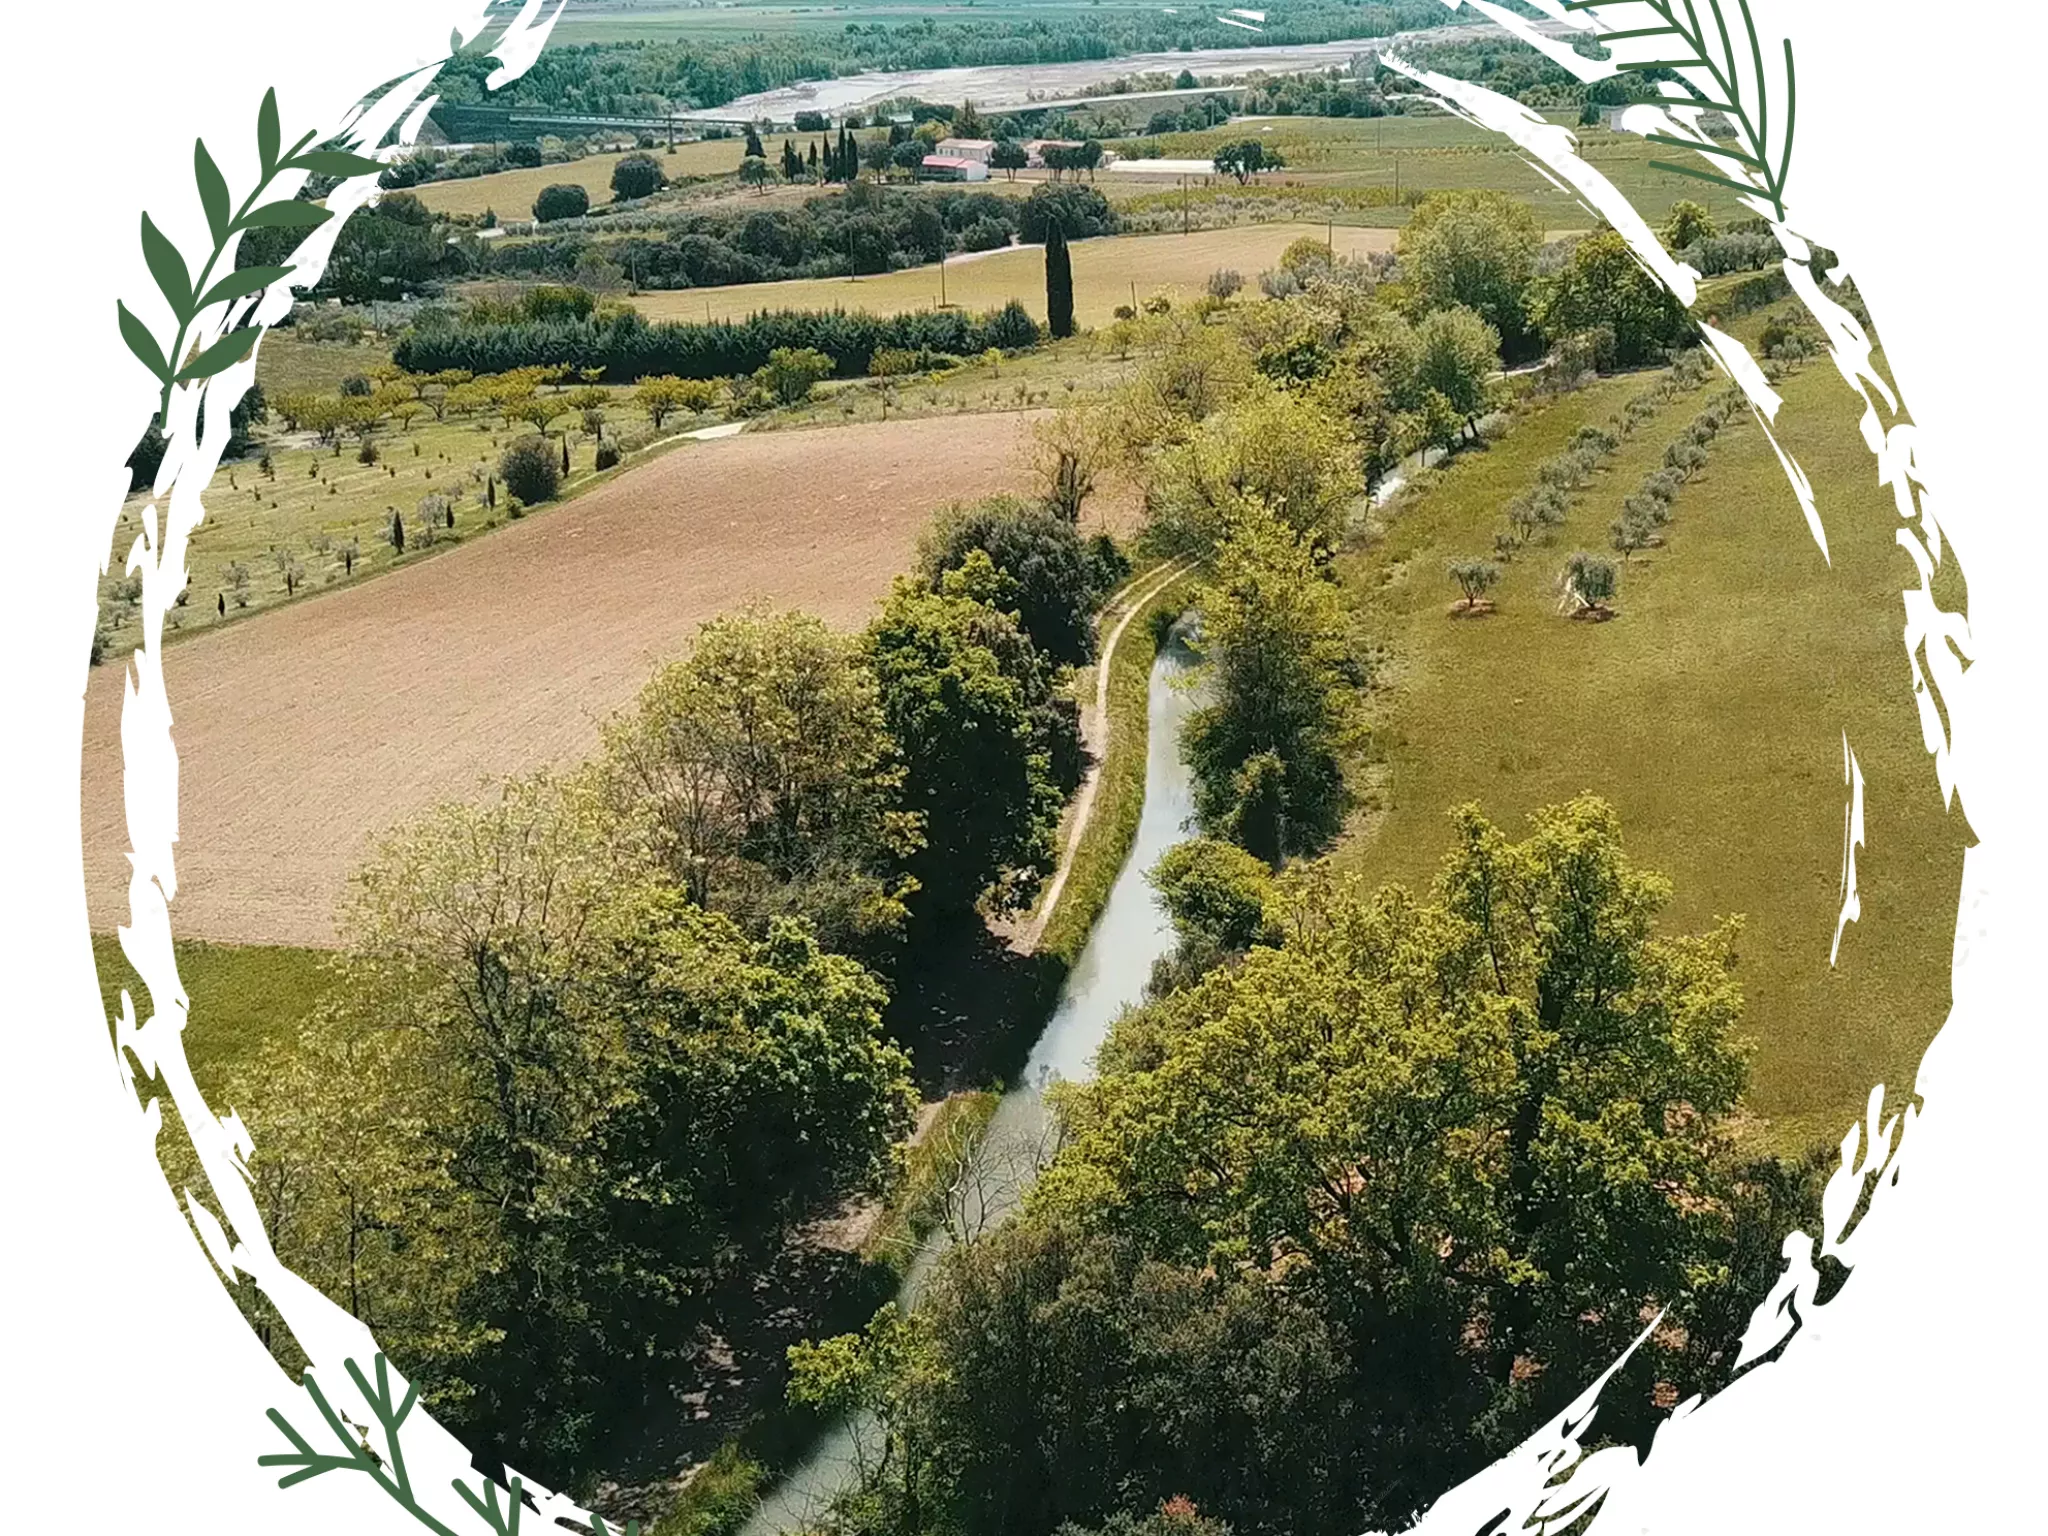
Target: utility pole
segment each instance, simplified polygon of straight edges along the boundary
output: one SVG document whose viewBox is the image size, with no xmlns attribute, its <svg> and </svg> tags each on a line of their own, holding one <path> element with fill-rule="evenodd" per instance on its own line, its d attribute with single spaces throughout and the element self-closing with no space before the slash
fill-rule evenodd
<svg viewBox="0 0 2048 1536">
<path fill-rule="evenodd" d="M 1183 225 L 1183 233 L 1185 237 L 1189 232 L 1188 179 L 1185 173 L 1181 178 Z"/>
<path fill-rule="evenodd" d="M 945 288 L 945 249 L 942 243 L 939 259 L 940 300 L 939 308 L 943 310 L 948 307 Z"/>
</svg>

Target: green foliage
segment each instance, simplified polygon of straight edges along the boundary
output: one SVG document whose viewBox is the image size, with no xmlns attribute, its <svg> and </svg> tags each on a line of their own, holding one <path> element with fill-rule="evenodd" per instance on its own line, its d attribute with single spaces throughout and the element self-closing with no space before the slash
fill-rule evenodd
<svg viewBox="0 0 2048 1536">
<path fill-rule="evenodd" d="M 904 805 L 923 819 L 927 843 L 907 863 L 923 894 L 917 911 L 929 922 L 958 921 L 979 907 L 1000 912 L 1027 905 L 1056 859 L 1056 832 L 1065 794 L 1079 779 L 1078 723 L 1072 702 L 1057 691 L 1054 669 L 1012 618 L 998 609 L 1006 579 L 978 548 L 933 591 L 925 582 L 901 577 L 865 638 L 866 649 L 880 685 L 884 714 L 907 764 Z"/>
<path fill-rule="evenodd" d="M 960 357 L 979 355 L 993 346 L 1008 350 L 1036 345 L 1042 332 L 1020 302 L 979 316 L 956 311 L 928 311 L 883 317 L 859 312 L 769 311 L 741 321 L 651 324 L 630 308 L 601 311 L 582 321 L 478 323 L 408 331 L 393 350 L 396 364 L 412 373 L 432 373 L 453 367 L 478 376 L 503 374 L 520 368 L 559 365 L 603 369 L 606 380 L 620 384 L 660 376 L 707 380 L 752 373 L 767 365 L 775 349 L 813 349 L 826 355 L 841 374 L 864 374 L 876 350 L 892 346 Z"/>
<path fill-rule="evenodd" d="M 1666 350 L 1684 345 L 1692 334 L 1692 322 L 1674 295 L 1642 267 L 1621 235 L 1611 229 L 1600 231 L 1576 243 L 1561 272 L 1536 284 L 1535 313 L 1543 332 L 1554 340 L 1604 325 L 1614 333 L 1617 361 L 1625 366 L 1653 360 Z"/>
<path fill-rule="evenodd" d="M 794 404 L 808 397 L 814 385 L 833 373 L 833 359 L 813 348 L 777 348 L 771 352 L 767 361 L 754 375 L 754 382 L 781 405 Z"/>
<path fill-rule="evenodd" d="M 1234 844 L 1208 839 L 1196 839 L 1173 845 L 1147 875 L 1184 945 L 1191 939 L 1206 940 L 1224 951 L 1243 951 L 1259 940 L 1265 930 L 1264 908 L 1272 890 L 1270 872 L 1264 863 Z"/>
<path fill-rule="evenodd" d="M 561 468 L 552 446 L 543 435 L 536 434 L 518 438 L 501 453 L 497 468 L 497 476 L 523 505 L 531 506 L 552 498 L 558 490 L 561 479 Z"/>
<path fill-rule="evenodd" d="M 1116 214 L 1106 198 L 1093 187 L 1074 184 L 1043 183 L 1036 187 L 1018 210 L 1019 237 L 1026 243 L 1040 243 L 1045 241 L 1051 228 L 1057 226 L 1070 241 L 1115 233 L 1118 227 Z"/>
<path fill-rule="evenodd" d="M 537 222 L 544 223 L 585 216 L 589 209 L 589 197 L 586 189 L 575 183 L 552 184 L 543 189 L 532 206 L 533 217 Z"/>
<path fill-rule="evenodd" d="M 1488 382 L 1500 365 L 1500 334 L 1474 311 L 1459 306 L 1430 311 L 1415 328 L 1419 349 L 1415 378 L 1422 390 L 1440 393 L 1455 411 L 1468 420 L 1484 412 L 1488 403 Z"/>
<path fill-rule="evenodd" d="M 1074 302 L 1072 266 L 1065 231 L 1057 221 L 1048 225 L 1044 248 L 1046 294 L 1049 332 L 1055 340 L 1071 336 L 1074 330 Z"/>
<path fill-rule="evenodd" d="M 685 901 L 633 831 L 580 782 L 514 781 L 494 803 L 444 806 L 397 833 L 362 872 L 345 911 L 338 979 L 287 1060 L 261 1060 L 238 1104 L 261 1146 L 251 1170 L 283 1219 L 271 1227 L 285 1257 L 401 1346 L 407 1377 L 510 1455 L 555 1474 L 576 1463 L 604 1403 L 638 1372 L 686 1354 L 713 1284 L 807 1213 L 882 1182 L 915 1103 L 905 1057 L 880 1033 L 881 985 L 853 961 L 821 953 L 804 924 L 782 919 L 759 941 Z"/>
<path fill-rule="evenodd" d="M 1618 574 L 1611 562 L 1580 551 L 1571 555 L 1560 573 L 1559 586 L 1562 600 L 1568 611 L 1605 613 L 1618 588 Z"/>
<path fill-rule="evenodd" d="M 1263 171 L 1283 169 L 1286 162 L 1281 153 L 1253 138 L 1224 145 L 1215 151 L 1212 162 L 1215 173 L 1232 175 L 1241 187 L 1253 176 Z"/>
<path fill-rule="evenodd" d="M 1423 200 L 1399 236 L 1399 250 L 1403 273 L 1428 309 L 1457 306 L 1474 312 L 1497 333 L 1496 352 L 1503 340 L 1512 354 L 1522 351 L 1528 331 L 1527 298 L 1542 234 L 1527 203 L 1497 191 L 1438 192 Z"/>
<path fill-rule="evenodd" d="M 1683 251 L 1697 242 L 1716 238 L 1720 232 L 1709 211 L 1696 201 L 1682 199 L 1672 204 L 1659 236 L 1666 249 L 1675 253 Z"/>
<path fill-rule="evenodd" d="M 1481 559 L 1462 559 L 1451 563 L 1448 568 L 1449 578 L 1460 588 L 1466 607 L 1472 607 L 1498 583 L 1502 571 L 1497 563 Z"/>
<path fill-rule="evenodd" d="M 1335 831 L 1346 799 L 1338 758 L 1355 717 L 1355 668 L 1340 593 L 1306 538 L 1255 501 L 1235 516 L 1194 601 L 1201 614 L 1200 650 L 1212 700 L 1189 718 L 1182 741 L 1194 774 L 1196 806 L 1203 822 L 1275 864 L 1286 853 L 1315 849 Z"/>
<path fill-rule="evenodd" d="M 1264 504 L 1292 530 L 1328 549 L 1342 538 L 1351 506 L 1363 490 L 1358 451 L 1343 422 L 1306 396 L 1261 383 L 1245 390 L 1237 402 L 1210 414 L 1182 440 L 1158 455 L 1151 469 L 1147 539 L 1162 551 L 1202 553 L 1224 540 L 1239 509 L 1252 500 Z M 1188 375 L 1185 380 L 1206 391 L 1215 380 Z"/>
<path fill-rule="evenodd" d="M 917 817 L 902 810 L 905 772 L 887 728 L 875 679 L 863 663 L 856 643 L 809 614 L 751 609 L 706 622 L 688 656 L 665 666 L 644 688 L 635 710 L 614 720 L 605 732 L 604 773 L 614 804 L 647 819 L 654 853 L 695 903 L 729 914 L 747 931 L 762 937 L 779 916 L 807 918 L 828 948 L 879 957 L 901 936 L 915 883 L 899 872 L 924 839 Z"/>
<path fill-rule="evenodd" d="M 955 506 L 938 513 L 919 539 L 918 567 L 934 591 L 977 550 L 984 552 L 1003 578 L 997 605 L 1012 613 L 1037 650 L 1054 662 L 1079 666 L 1094 656 L 1094 612 L 1122 572 L 1119 565 L 1105 568 L 1073 522 L 1041 506 L 1002 496 L 969 506 Z"/>
<path fill-rule="evenodd" d="M 614 201 L 644 198 L 666 186 L 667 178 L 660 161 L 650 154 L 634 154 L 622 157 L 614 166 L 610 180 L 610 186 Z"/>
</svg>

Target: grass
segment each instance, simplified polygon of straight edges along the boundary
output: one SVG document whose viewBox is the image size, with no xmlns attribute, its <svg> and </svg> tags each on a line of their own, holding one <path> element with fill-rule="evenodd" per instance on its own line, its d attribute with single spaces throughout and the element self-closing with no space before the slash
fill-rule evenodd
<svg viewBox="0 0 2048 1536">
<path fill-rule="evenodd" d="M 860 1249 L 863 1260 L 888 1264 L 902 1273 L 926 1238 L 944 1221 L 946 1204 L 953 1181 L 975 1150 L 1000 1101 L 996 1091 L 972 1090 L 949 1095 L 937 1108 L 923 1135 L 910 1145 L 903 1174 L 891 1200 Z"/>
<path fill-rule="evenodd" d="M 1448 848 L 1448 808 L 1471 799 L 1514 834 L 1528 811 L 1591 790 L 1617 806 L 1633 859 L 1672 878 L 1666 928 L 1693 932 L 1732 912 L 1745 917 L 1738 972 L 1755 1052 L 1749 1101 L 1758 1145 L 1786 1152 L 1835 1141 L 1880 1079 L 1899 1094 L 1944 1016 L 1965 825 L 1944 811 L 1921 738 L 1900 643 L 1900 591 L 1912 568 L 1894 542 L 1895 512 L 1855 428 L 1859 406 L 1823 360 L 1785 378 L 1779 440 L 1811 477 L 1833 560 L 1824 564 L 1761 429 L 1741 416 L 1712 445 L 1709 467 L 1680 493 L 1666 544 L 1624 567 L 1614 622 L 1575 623 L 1555 613 L 1554 574 L 1571 548 L 1603 551 L 1621 502 L 1714 387 L 1669 406 L 1608 461 L 1551 547 L 1531 546 L 1507 566 L 1488 617 L 1452 620 L 1446 561 L 1489 550 L 1504 505 L 1582 422 L 1600 423 L 1641 381 L 1608 381 L 1555 405 L 1488 450 L 1463 456 L 1399 509 L 1384 539 L 1344 562 L 1346 584 L 1393 656 L 1375 733 L 1382 761 L 1361 773 L 1370 807 L 1335 857 L 1376 882 L 1426 883 Z M 1866 844 L 1857 857 L 1863 916 L 1845 930 L 1838 966 L 1828 967 L 1839 906 L 1845 808 L 1844 731 L 1866 778 Z M 1761 313 L 1735 328 L 1753 338 Z"/>
<path fill-rule="evenodd" d="M 183 1044 L 199 1085 L 211 1098 L 221 1090 L 230 1075 L 269 1039 L 289 1037 L 311 1013 L 327 984 L 325 953 L 290 947 L 217 945 L 198 941 L 173 941 L 179 972 L 191 1006 Z M 152 1008 L 148 992 L 112 935 L 95 935 L 93 941 L 103 1000 L 110 1020 L 119 1016 L 123 989 L 132 994 L 138 1025 L 148 1019 Z"/>
<path fill-rule="evenodd" d="M 339 452 L 312 442 L 308 434 L 285 436 L 274 412 L 268 442 L 275 476 L 261 472 L 260 448 L 247 459 L 221 466 L 208 493 L 206 517 L 193 534 L 186 564 L 192 578 L 185 606 L 172 608 L 164 622 L 167 642 L 260 612 L 289 600 L 282 559 L 296 558 L 301 572 L 296 595 L 302 597 L 377 575 L 500 526 L 513 515 L 502 483 L 494 510 L 484 505 L 485 482 L 514 436 L 531 434 L 529 425 L 508 430 L 493 416 L 437 423 L 424 414 L 408 430 L 389 422 L 377 434 L 380 462 L 362 465 L 353 438 L 344 438 Z M 373 346 L 276 341 L 264 342 L 264 358 L 277 346 L 280 363 L 258 374 L 272 398 L 281 390 L 328 387 L 382 359 Z M 131 496 L 117 518 L 108 570 L 100 584 L 108 659 L 127 653 L 141 640 L 140 606 L 124 595 L 126 556 L 140 532 L 147 491 Z M 619 471 L 595 471 L 595 442 L 579 433 L 571 448 L 572 471 L 555 499 L 529 510 L 539 514 Z M 457 527 L 427 531 L 416 510 L 424 497 L 437 492 L 456 502 Z M 621 386 L 607 409 L 608 426 L 628 429 L 652 425 Z M 393 508 L 405 522 L 408 548 L 401 555 L 388 540 Z M 662 429 L 667 438 L 712 419 L 677 416 Z M 249 580 L 239 599 L 226 568 L 238 563 Z M 341 551 L 353 540 L 359 548 L 350 574 Z M 619 469 L 644 461 L 651 448 L 626 456 Z"/>
<path fill-rule="evenodd" d="M 410 189 L 431 211 L 444 214 L 480 215 L 490 209 L 503 222 L 531 219 L 533 203 L 543 189 L 556 184 L 580 185 L 587 191 L 592 208 L 611 202 L 612 168 L 629 153 L 652 153 L 669 177 L 721 175 L 738 171 L 745 143 L 739 139 L 704 140 L 677 144 L 671 154 L 665 142 L 653 150 L 597 154 L 562 163 L 504 171 L 485 176 L 429 182 Z"/>
<path fill-rule="evenodd" d="M 1060 901 L 1041 936 L 1038 953 L 1057 957 L 1069 968 L 1078 958 L 1130 851 L 1143 811 L 1147 768 L 1149 679 L 1159 645 L 1154 625 L 1158 616 L 1176 617 L 1186 604 L 1192 573 L 1173 579 L 1134 616 L 1110 662 L 1108 692 L 1109 734 L 1091 819 L 1077 848 Z"/>
<path fill-rule="evenodd" d="M 1167 158 L 1205 157 L 1224 144 L 1252 137 L 1284 153 L 1287 169 L 1261 182 L 1278 186 L 1381 187 L 1402 192 L 1494 188 L 1527 200 L 1546 228 L 1585 228 L 1593 221 L 1576 196 L 1553 185 L 1514 144 L 1499 135 L 1447 115 L 1371 119 L 1291 117 L 1248 119 L 1198 132 L 1167 135 L 1145 140 Z M 1704 203 L 1722 223 L 1749 215 L 1732 192 L 1650 167 L 1650 161 L 1672 157 L 1638 135 L 1576 125 L 1575 114 L 1550 113 L 1545 116 L 1572 129 L 1585 159 L 1610 180 L 1653 225 L 1661 222 L 1674 201 L 1684 198 Z M 1360 215 L 1390 225 L 1405 222 L 1408 209 L 1394 205 Z M 1100 184 L 1122 186 L 1142 178 L 1106 176 Z"/>
<path fill-rule="evenodd" d="M 1078 241 L 1072 245 L 1076 322 L 1084 327 L 1110 324 L 1115 308 L 1163 291 L 1178 298 L 1193 297 L 1218 267 L 1236 268 L 1249 280 L 1259 271 L 1276 266 L 1281 252 L 1298 237 L 1324 238 L 1324 225 L 1271 223 L 1179 234 L 1115 236 Z M 739 319 L 763 309 L 848 309 L 888 315 L 939 306 L 940 267 L 927 265 L 869 277 L 809 279 L 644 293 L 633 301 L 653 320 Z M 969 260 L 949 260 L 943 278 L 948 303 L 975 312 L 1000 308 L 1014 296 L 1043 322 L 1046 314 L 1043 254 L 1037 248 L 1017 248 Z M 1340 255 L 1391 248 L 1391 238 L 1379 231 L 1339 225 L 1332 240 Z"/>
</svg>

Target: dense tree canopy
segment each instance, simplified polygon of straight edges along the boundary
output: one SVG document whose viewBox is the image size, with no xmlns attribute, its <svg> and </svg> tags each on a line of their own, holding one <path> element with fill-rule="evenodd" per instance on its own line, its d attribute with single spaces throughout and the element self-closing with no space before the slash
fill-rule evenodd
<svg viewBox="0 0 2048 1536">
<path fill-rule="evenodd" d="M 1513 356 L 1525 351 L 1530 328 L 1526 305 L 1541 235 L 1528 203 L 1495 190 L 1434 193 L 1420 203 L 1398 239 L 1403 272 L 1431 310 L 1459 306 L 1478 313 Z"/>
<path fill-rule="evenodd" d="M 941 589 L 946 575 L 964 565 L 975 550 L 984 551 L 1001 578 L 993 601 L 1015 616 L 1037 650 L 1054 662 L 1079 666 L 1094 655 L 1093 614 L 1124 570 L 1112 546 L 1106 551 L 1082 537 L 1074 523 L 1045 508 L 1002 496 L 970 506 L 955 506 L 938 513 L 919 541 L 919 567 L 933 590 Z"/>
<path fill-rule="evenodd" d="M 727 913 L 758 937 L 782 914 L 807 917 L 829 948 L 874 956 L 903 930 L 914 885 L 900 870 L 924 839 L 918 817 L 899 808 L 905 774 L 885 721 L 878 691 L 855 643 L 810 614 L 752 609 L 714 619 L 703 626 L 688 655 L 664 667 L 645 688 L 634 711 L 615 720 L 606 732 L 605 771 L 615 803 L 648 817 L 655 851 L 676 882 L 699 904 Z"/>
<path fill-rule="evenodd" d="M 444 806 L 397 833 L 362 872 L 344 916 L 340 972 L 304 1055 L 309 1067 L 354 1062 L 370 1069 L 339 1103 L 312 1106 L 265 1084 L 245 1111 L 265 1147 L 273 1121 L 281 1131 L 258 1176 L 306 1182 L 294 1240 L 370 1314 L 391 1316 L 412 1355 L 400 1366 L 458 1408 L 458 1420 L 528 1464 L 558 1472 L 574 1461 L 604 1400 L 632 1373 L 685 1347 L 715 1277 L 776 1241 L 791 1219 L 880 1180 L 913 1105 L 906 1058 L 880 1032 L 881 986 L 855 962 L 820 953 L 803 924 L 782 922 L 760 942 L 689 903 L 589 783 L 543 779 L 512 782 L 495 803 Z"/>
<path fill-rule="evenodd" d="M 1065 795 L 1080 778 L 1078 719 L 1071 700 L 1057 693 L 1052 666 L 1013 619 L 995 605 L 1004 600 L 1005 578 L 978 548 L 941 578 L 937 592 L 921 580 L 900 579 L 864 642 L 880 686 L 884 713 L 906 763 L 904 806 L 922 817 L 927 843 L 908 862 L 924 893 L 917 911 L 931 921 L 958 920 L 979 906 L 1001 911 L 1028 904 L 1055 861 L 1055 835 Z"/>
<path fill-rule="evenodd" d="M 1677 298 L 1643 267 L 1621 234 L 1607 228 L 1578 241 L 1561 271 L 1537 285 L 1535 296 L 1536 317 L 1546 333 L 1555 339 L 1605 326 L 1614 333 L 1617 362 L 1627 365 L 1655 359 L 1668 349 L 1683 345 L 1692 335 L 1692 323 Z"/>
</svg>

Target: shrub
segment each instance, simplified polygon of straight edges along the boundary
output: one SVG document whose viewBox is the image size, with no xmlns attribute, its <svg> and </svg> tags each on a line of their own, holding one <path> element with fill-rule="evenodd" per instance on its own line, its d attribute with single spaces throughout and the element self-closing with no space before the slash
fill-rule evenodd
<svg viewBox="0 0 2048 1536">
<path fill-rule="evenodd" d="M 342 379 L 338 387 L 338 394 L 345 398 L 369 398 L 374 392 L 373 385 L 367 377 L 361 374 L 350 374 Z"/>
<path fill-rule="evenodd" d="M 1497 563 L 1481 559 L 1463 559 L 1449 563 L 1448 576 L 1462 591 L 1465 607 L 1474 607 L 1479 599 L 1499 581 L 1501 572 Z"/>
<path fill-rule="evenodd" d="M 529 506 L 552 498 L 558 490 L 560 481 L 560 463 L 551 445 L 543 435 L 536 434 L 521 437 L 504 450 L 498 465 L 498 476 L 504 481 L 508 491 L 523 506 Z"/>
<path fill-rule="evenodd" d="M 621 460 L 620 450 L 611 441 L 601 441 L 596 449 L 595 458 L 595 468 L 601 472 L 615 467 Z"/>
<path fill-rule="evenodd" d="M 1241 274 L 1234 269 L 1220 268 L 1211 273 L 1207 281 L 1207 292 L 1211 297 L 1221 300 L 1227 300 L 1242 290 L 1244 282 Z"/>
<path fill-rule="evenodd" d="M 380 455 L 379 450 L 373 438 L 365 436 L 360 444 L 357 456 L 360 463 L 367 465 L 373 465 L 378 462 Z"/>
<path fill-rule="evenodd" d="M 832 358 L 813 348 L 778 348 L 771 352 L 768 361 L 754 374 L 755 382 L 780 404 L 793 404 L 807 398 L 816 383 L 832 374 L 834 367 Z"/>
<path fill-rule="evenodd" d="M 610 182 L 614 200 L 628 200 L 644 198 L 666 185 L 666 175 L 660 163 L 651 155 L 642 153 L 625 156 L 615 164 Z"/>
<path fill-rule="evenodd" d="M 581 217 L 589 211 L 589 200 L 587 191 L 577 183 L 552 184 L 543 189 L 534 202 L 532 209 L 536 221 L 546 223 L 564 219 Z"/>
<path fill-rule="evenodd" d="M 1560 575 L 1560 586 L 1566 609 L 1604 610 L 1618 588 L 1618 575 L 1611 561 L 1580 551 L 1569 557 Z"/>
<path fill-rule="evenodd" d="M 453 505 L 447 496 L 437 493 L 430 493 L 421 499 L 416 509 L 417 524 L 423 529 L 430 530 L 437 527 L 452 528 L 454 524 Z"/>
</svg>

